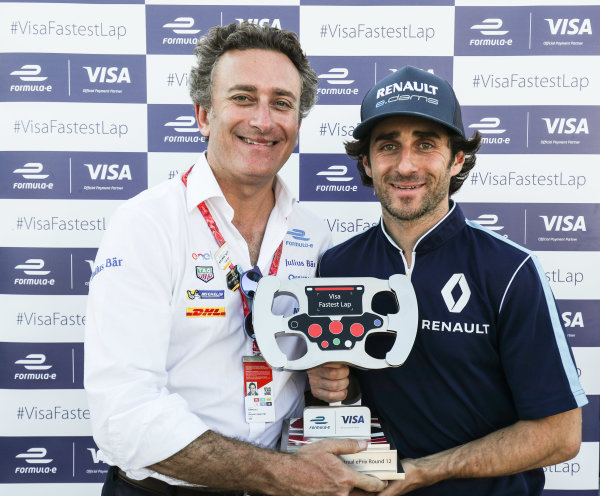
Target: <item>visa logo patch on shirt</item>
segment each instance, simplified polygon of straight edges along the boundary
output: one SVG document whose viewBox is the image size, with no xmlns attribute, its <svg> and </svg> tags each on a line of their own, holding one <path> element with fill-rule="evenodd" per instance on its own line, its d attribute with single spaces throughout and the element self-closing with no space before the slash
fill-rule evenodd
<svg viewBox="0 0 600 496">
<path fill-rule="evenodd" d="M 211 307 L 199 308 L 187 307 L 186 310 L 186 317 L 225 317 L 225 307 Z"/>
</svg>

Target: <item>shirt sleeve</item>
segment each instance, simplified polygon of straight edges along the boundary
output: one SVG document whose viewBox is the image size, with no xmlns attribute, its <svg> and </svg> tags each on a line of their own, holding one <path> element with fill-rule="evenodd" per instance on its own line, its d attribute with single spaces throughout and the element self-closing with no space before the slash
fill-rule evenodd
<svg viewBox="0 0 600 496">
<path fill-rule="evenodd" d="M 167 356 L 171 335 L 171 304 L 173 296 L 173 258 L 178 256 L 172 242 L 176 235 L 163 225 L 159 225 L 146 210 L 125 204 L 115 213 L 98 251 L 90 285 L 86 319 L 84 380 L 90 409 L 94 439 L 107 460 L 125 470 L 135 470 L 162 461 L 180 450 L 209 428 L 192 412 L 182 397 L 169 391 L 167 364 Z"/>
<path fill-rule="evenodd" d="M 520 418 L 525 419 L 535 419 L 556 414 L 585 405 L 587 400 L 579 381 L 572 354 L 567 342 L 552 292 L 539 261 L 533 254 L 516 272 L 505 293 L 500 311 L 499 340 L 499 348 L 504 369 Z"/>
</svg>

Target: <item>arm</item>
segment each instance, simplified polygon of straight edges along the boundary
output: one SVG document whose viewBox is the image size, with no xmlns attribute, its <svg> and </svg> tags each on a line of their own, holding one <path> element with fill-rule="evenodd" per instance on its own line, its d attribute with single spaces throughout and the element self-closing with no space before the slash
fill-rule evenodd
<svg viewBox="0 0 600 496">
<path fill-rule="evenodd" d="M 300 496 L 325 495 L 346 495 L 355 487 L 368 491 L 381 491 L 385 486 L 385 482 L 349 469 L 335 454 L 358 452 L 366 447 L 366 442 L 346 439 L 342 440 L 324 440 L 301 448 L 294 454 L 285 454 L 260 448 L 247 443 L 225 437 L 211 431 L 207 431 L 178 453 L 163 461 L 148 467 L 163 474 L 193 483 L 222 488 L 235 489 L 242 488 L 266 494 L 292 494 Z"/>
<path fill-rule="evenodd" d="M 402 464 L 407 476 L 404 480 L 393 482 L 380 496 L 387 496 L 405 494 L 415 489 L 428 486 L 445 479 L 488 477 L 503 476 L 558 463 L 576 456 L 581 442 L 581 411 L 579 408 L 551 416 L 534 420 L 523 420 L 505 428 L 493 432 L 484 437 L 442 452 L 417 459 L 403 459 Z"/>
</svg>

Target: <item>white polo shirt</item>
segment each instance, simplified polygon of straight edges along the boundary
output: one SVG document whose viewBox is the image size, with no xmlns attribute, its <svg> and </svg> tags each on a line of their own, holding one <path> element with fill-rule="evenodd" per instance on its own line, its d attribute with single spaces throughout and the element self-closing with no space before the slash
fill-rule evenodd
<svg viewBox="0 0 600 496">
<path fill-rule="evenodd" d="M 134 478 L 157 477 L 170 482 L 178 482 L 144 468 L 175 454 L 207 430 L 273 448 L 281 432 L 282 419 L 300 415 L 306 378 L 304 373 L 274 372 L 275 423 L 249 424 L 245 422 L 242 356 L 252 355 L 252 343 L 242 328 L 243 314 L 240 292 L 227 289 L 225 271 L 218 267 L 214 256 L 219 247 L 196 205 L 205 201 L 229 247 L 231 261 L 245 269 L 251 268 L 247 244 L 231 222 L 234 212 L 227 203 L 203 154 L 189 175 L 187 189 L 178 177 L 143 192 L 123 204 L 115 213 L 99 248 L 90 284 L 85 335 L 85 386 L 88 396 L 94 438 L 100 449 L 103 461 L 121 468 Z M 264 275 L 268 273 L 274 253 L 283 239 L 283 248 L 277 276 L 282 278 L 313 277 L 320 254 L 331 245 L 330 233 L 323 221 L 300 206 L 278 176 L 275 190 L 276 204 L 269 218 L 257 263 Z M 190 313 L 213 313 L 218 316 L 190 317 L 189 308 L 210 309 Z"/>
</svg>

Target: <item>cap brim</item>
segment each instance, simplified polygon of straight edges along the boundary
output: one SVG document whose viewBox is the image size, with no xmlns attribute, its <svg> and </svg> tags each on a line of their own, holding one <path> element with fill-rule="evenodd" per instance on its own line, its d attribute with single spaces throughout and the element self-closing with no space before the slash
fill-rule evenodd
<svg viewBox="0 0 600 496">
<path fill-rule="evenodd" d="M 387 113 L 383 113 L 372 117 L 359 124 L 354 130 L 352 136 L 357 140 L 361 140 L 369 134 L 378 122 L 384 119 L 398 115 L 412 115 L 416 116 L 439 123 L 449 130 L 464 137 L 465 135 L 464 130 L 454 126 L 451 126 L 441 119 L 435 118 L 428 114 L 408 110 L 406 111 L 396 111 Z"/>
</svg>

